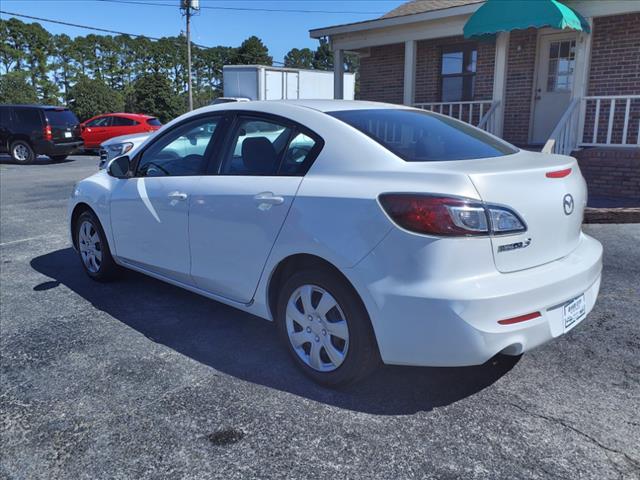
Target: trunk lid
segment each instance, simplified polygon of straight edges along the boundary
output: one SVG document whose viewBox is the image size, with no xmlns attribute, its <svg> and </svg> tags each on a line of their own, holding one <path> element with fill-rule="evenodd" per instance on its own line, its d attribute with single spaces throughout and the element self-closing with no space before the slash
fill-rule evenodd
<svg viewBox="0 0 640 480">
<path fill-rule="evenodd" d="M 513 155 L 473 161 L 465 170 L 484 202 L 508 207 L 517 213 L 526 223 L 527 230 L 521 234 L 492 236 L 491 240 L 496 268 L 501 272 L 511 272 L 538 266 L 566 256 L 576 248 L 579 242 L 584 209 L 587 198 L 586 185 L 575 160 L 570 157 L 521 151 Z"/>
</svg>

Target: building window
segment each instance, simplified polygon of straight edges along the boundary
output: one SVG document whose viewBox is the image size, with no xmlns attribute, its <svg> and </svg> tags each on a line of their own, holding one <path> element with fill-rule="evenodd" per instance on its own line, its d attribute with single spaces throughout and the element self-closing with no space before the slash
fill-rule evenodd
<svg viewBox="0 0 640 480">
<path fill-rule="evenodd" d="M 441 67 L 441 101 L 446 102 L 473 100 L 477 58 L 477 49 L 475 45 L 470 44 L 442 48 Z"/>
<path fill-rule="evenodd" d="M 576 44 L 575 40 L 570 40 L 566 41 L 551 42 L 549 49 L 549 60 L 547 84 L 547 92 L 570 92 L 573 84 L 573 75 L 575 64 L 575 54 Z"/>
</svg>

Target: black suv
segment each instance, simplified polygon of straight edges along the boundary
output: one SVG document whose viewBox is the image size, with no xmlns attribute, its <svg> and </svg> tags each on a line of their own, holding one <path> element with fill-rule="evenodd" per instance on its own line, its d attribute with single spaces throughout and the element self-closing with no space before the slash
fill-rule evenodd
<svg viewBox="0 0 640 480">
<path fill-rule="evenodd" d="M 78 150 L 83 144 L 79 122 L 77 118 L 69 109 L 62 107 L 35 105 L 0 105 L 0 152 L 8 152 L 16 162 L 24 164 L 31 163 L 38 154 L 44 154 L 56 161 L 62 161 L 70 154 Z"/>
</svg>

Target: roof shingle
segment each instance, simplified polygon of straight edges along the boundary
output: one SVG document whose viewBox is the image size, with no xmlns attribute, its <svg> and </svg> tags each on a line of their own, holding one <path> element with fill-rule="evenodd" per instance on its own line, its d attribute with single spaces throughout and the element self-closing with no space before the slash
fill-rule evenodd
<svg viewBox="0 0 640 480">
<path fill-rule="evenodd" d="M 469 4 L 480 3 L 485 0 L 411 0 L 397 7 L 379 18 L 389 18 L 409 15 L 444 9 L 461 6 Z"/>
</svg>

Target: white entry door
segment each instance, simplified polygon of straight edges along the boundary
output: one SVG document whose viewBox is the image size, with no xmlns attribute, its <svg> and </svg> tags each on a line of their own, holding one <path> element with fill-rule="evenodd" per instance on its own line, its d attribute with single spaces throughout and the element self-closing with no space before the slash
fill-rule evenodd
<svg viewBox="0 0 640 480">
<path fill-rule="evenodd" d="M 574 87 L 574 77 L 577 33 L 562 33 L 560 34 L 546 34 L 541 36 L 539 46 L 538 64 L 536 70 L 536 79 L 533 123 L 531 137 L 531 144 L 542 144 L 546 142 L 571 101 L 571 94 Z"/>
</svg>

